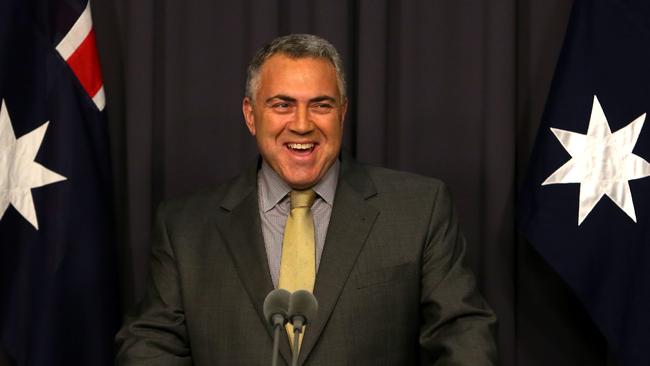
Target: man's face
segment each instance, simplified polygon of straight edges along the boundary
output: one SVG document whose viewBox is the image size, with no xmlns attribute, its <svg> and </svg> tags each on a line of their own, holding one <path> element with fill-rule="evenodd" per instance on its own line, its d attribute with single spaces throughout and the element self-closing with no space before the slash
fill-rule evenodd
<svg viewBox="0 0 650 366">
<path fill-rule="evenodd" d="M 347 100 L 343 100 L 339 92 L 335 68 L 328 60 L 310 57 L 293 59 L 281 54 L 276 54 L 269 58 L 260 69 L 258 88 L 252 102 L 249 98 L 244 98 L 243 111 L 248 129 L 255 136 L 259 150 L 263 158 L 291 188 L 302 189 L 313 186 L 322 178 L 338 156 L 341 145 L 344 118 L 347 108 Z"/>
</svg>

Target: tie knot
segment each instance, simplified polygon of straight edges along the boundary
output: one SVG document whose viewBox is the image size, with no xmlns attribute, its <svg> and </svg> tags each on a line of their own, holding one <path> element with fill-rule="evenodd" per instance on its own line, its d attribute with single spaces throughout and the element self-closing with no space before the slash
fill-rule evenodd
<svg viewBox="0 0 650 366">
<path fill-rule="evenodd" d="M 292 190 L 290 194 L 291 205 L 291 209 L 305 207 L 310 208 L 315 199 L 316 194 L 313 190 L 309 189 L 304 190 Z"/>
</svg>

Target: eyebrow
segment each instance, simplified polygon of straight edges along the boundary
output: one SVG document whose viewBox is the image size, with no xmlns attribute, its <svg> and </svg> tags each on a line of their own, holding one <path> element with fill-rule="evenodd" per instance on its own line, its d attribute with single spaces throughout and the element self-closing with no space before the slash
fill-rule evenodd
<svg viewBox="0 0 650 366">
<path fill-rule="evenodd" d="M 277 99 L 284 101 L 291 102 L 295 102 L 298 100 L 297 99 L 286 95 L 280 94 L 272 96 L 266 99 L 265 103 L 268 104 L 274 100 Z M 309 100 L 309 103 L 321 102 L 325 101 L 329 101 L 333 103 L 337 103 L 336 99 L 330 96 L 326 95 L 320 95 Z"/>
</svg>

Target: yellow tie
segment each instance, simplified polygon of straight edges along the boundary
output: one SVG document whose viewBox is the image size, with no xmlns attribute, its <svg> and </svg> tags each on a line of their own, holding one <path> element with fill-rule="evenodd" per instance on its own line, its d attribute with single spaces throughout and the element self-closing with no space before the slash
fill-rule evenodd
<svg viewBox="0 0 650 366">
<path fill-rule="evenodd" d="M 285 226 L 280 269 L 279 287 L 291 292 L 302 289 L 312 292 L 315 282 L 316 258 L 314 224 L 310 208 L 315 198 L 315 192 L 310 189 L 307 190 L 295 190 L 290 193 L 291 209 Z M 291 343 L 293 346 L 293 327 L 288 322 L 286 329 Z M 301 344 L 304 327 L 300 337 L 299 345 Z"/>
</svg>

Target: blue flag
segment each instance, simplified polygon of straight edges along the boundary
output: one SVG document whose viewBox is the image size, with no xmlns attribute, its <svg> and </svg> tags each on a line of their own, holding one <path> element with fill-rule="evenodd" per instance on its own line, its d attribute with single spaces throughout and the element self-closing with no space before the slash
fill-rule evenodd
<svg viewBox="0 0 650 366">
<path fill-rule="evenodd" d="M 112 188 L 103 84 L 98 61 L 89 3 L 83 0 L 5 0 L 0 3 L 0 345 L 16 365 L 112 365 L 112 338 L 119 324 L 119 308 L 112 209 Z"/>
<path fill-rule="evenodd" d="M 576 0 L 546 107 L 533 150 L 527 178 L 522 191 L 519 214 L 520 226 L 529 240 L 575 292 L 606 339 L 614 354 L 624 366 L 650 365 L 650 163 L 650 75 L 650 2 L 646 0 Z"/>
</svg>

